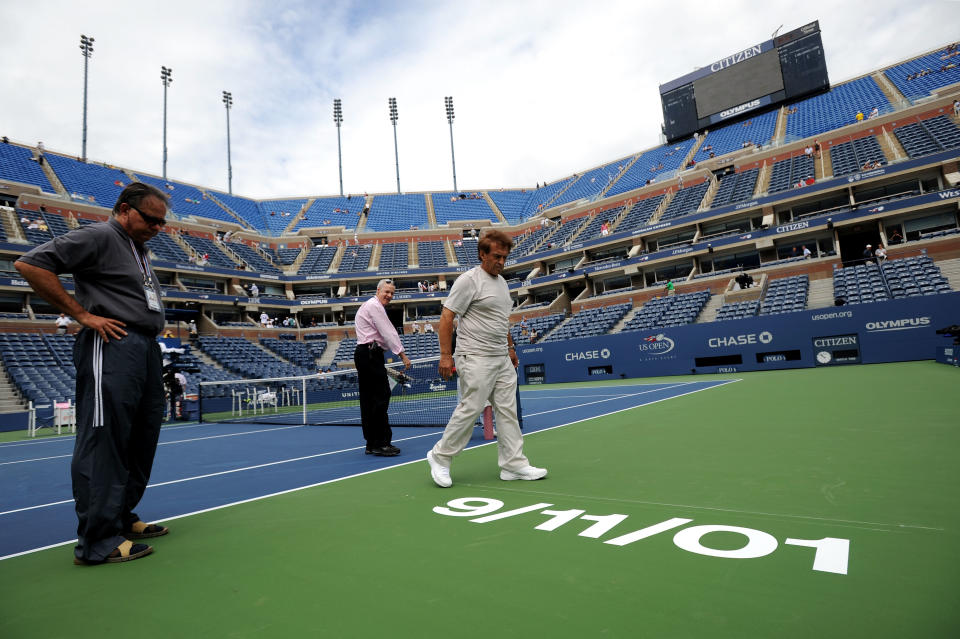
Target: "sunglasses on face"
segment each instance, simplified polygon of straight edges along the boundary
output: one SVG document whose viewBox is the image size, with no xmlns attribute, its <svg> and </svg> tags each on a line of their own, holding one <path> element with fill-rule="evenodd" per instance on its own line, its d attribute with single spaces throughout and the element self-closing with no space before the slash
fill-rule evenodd
<svg viewBox="0 0 960 639">
<path fill-rule="evenodd" d="M 166 222 L 166 218 L 161 218 L 149 215 L 134 207 L 130 207 L 131 209 L 136 211 L 144 221 L 146 223 L 151 226 L 165 226 Z"/>
</svg>

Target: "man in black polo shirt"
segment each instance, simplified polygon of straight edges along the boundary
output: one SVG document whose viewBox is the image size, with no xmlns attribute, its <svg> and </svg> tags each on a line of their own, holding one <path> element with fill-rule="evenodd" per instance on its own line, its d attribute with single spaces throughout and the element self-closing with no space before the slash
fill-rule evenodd
<svg viewBox="0 0 960 639">
<path fill-rule="evenodd" d="M 148 484 L 164 411 L 161 352 L 156 337 L 165 323 L 160 284 L 153 272 L 143 243 L 155 236 L 165 223 L 167 195 L 144 183 L 133 183 L 123 190 L 108 222 L 81 227 L 33 249 L 14 264 L 36 293 L 84 326 L 74 345 L 78 427 L 71 469 L 75 507 L 79 522 L 74 564 L 116 563 L 144 557 L 153 551 L 151 546 L 130 541 L 167 534 L 167 527 L 142 522 L 133 511 Z M 73 273 L 76 300 L 65 291 L 57 274 Z"/>
</svg>

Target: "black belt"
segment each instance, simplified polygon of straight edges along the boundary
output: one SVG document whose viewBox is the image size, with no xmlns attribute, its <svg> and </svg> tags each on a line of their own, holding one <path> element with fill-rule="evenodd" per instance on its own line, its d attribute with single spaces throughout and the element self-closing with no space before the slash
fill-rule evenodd
<svg viewBox="0 0 960 639">
<path fill-rule="evenodd" d="M 357 349 L 372 350 L 376 350 L 383 351 L 383 349 L 378 343 L 372 342 L 373 343 L 357 344 Z"/>
</svg>

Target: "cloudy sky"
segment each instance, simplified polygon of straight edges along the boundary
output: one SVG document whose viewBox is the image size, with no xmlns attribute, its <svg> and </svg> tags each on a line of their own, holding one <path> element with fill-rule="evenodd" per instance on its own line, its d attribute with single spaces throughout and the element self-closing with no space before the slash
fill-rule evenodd
<svg viewBox="0 0 960 639">
<path fill-rule="evenodd" d="M 452 190 L 450 142 L 443 97 L 454 96 L 457 182 L 461 190 L 524 186 L 553 180 L 657 145 L 661 116 L 658 85 L 768 38 L 782 24 L 784 32 L 819 18 L 831 81 L 836 83 L 959 38 L 956 2 L 877 0 L 870 2 L 752 2 L 733 0 L 718 2 L 567 1 L 326 1 L 178 0 L 126 2 L 56 0 L 0 0 L 4 29 L 0 75 L 0 132 L 11 139 L 74 155 L 81 153 L 83 74 L 80 33 L 96 38 L 89 76 L 88 158 L 158 175 L 162 173 L 162 64 L 174 69 L 168 96 L 168 178 L 226 191 L 226 116 L 221 91 L 231 91 L 235 101 L 230 115 L 234 193 L 257 198 L 335 194 L 339 192 L 333 98 L 343 99 L 343 179 L 345 192 L 396 192 L 394 143 L 387 98 L 397 97 L 400 180 L 403 191 Z"/>
</svg>

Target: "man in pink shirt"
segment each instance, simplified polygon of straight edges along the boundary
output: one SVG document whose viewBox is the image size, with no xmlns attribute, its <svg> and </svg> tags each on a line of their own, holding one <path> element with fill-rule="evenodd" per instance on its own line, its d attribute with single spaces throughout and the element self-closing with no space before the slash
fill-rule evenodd
<svg viewBox="0 0 960 639">
<path fill-rule="evenodd" d="M 366 441 L 366 454 L 381 456 L 397 456 L 401 450 L 391 444 L 392 434 L 388 418 L 388 410 L 391 392 L 384 363 L 384 351 L 388 350 L 399 355 L 408 370 L 411 365 L 395 328 L 387 316 L 385 307 L 393 298 L 395 287 L 391 279 L 383 279 L 378 282 L 376 295 L 361 305 L 354 320 L 358 341 L 354 356 L 359 382 L 359 397 L 363 434 Z"/>
</svg>

